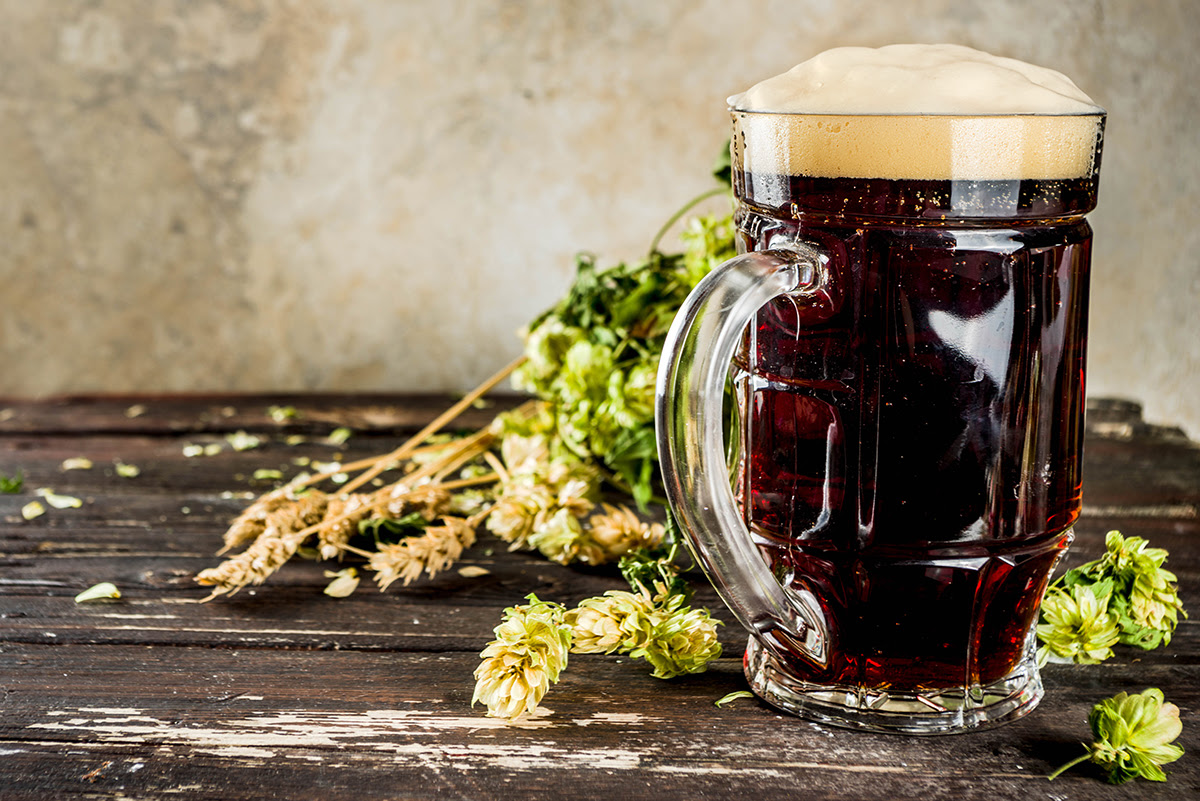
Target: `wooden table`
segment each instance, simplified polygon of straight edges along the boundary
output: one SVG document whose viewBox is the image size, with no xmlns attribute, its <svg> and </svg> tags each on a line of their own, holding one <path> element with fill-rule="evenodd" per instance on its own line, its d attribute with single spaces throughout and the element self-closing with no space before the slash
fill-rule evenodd
<svg viewBox="0 0 1200 801">
<path fill-rule="evenodd" d="M 751 698 L 718 709 L 713 701 L 745 686 L 739 662 L 745 638 L 735 623 L 721 631 L 726 655 L 705 675 L 669 681 L 652 679 L 642 663 L 609 656 L 577 656 L 544 701 L 545 715 L 511 726 L 471 709 L 472 671 L 504 608 L 530 593 L 568 603 L 623 585 L 612 571 L 567 569 L 484 538 L 461 564 L 487 568 L 487 575 L 467 579 L 454 571 L 380 594 L 367 581 L 348 599 L 324 597 L 326 563 L 291 563 L 263 587 L 203 605 L 193 574 L 216 563 L 224 526 L 246 503 L 241 494 L 265 489 L 248 477 L 263 466 L 293 473 L 295 456 L 327 459 L 338 449 L 349 459 L 387 451 L 448 404 L 443 397 L 227 397 L 0 400 L 0 475 L 24 470 L 26 492 L 0 499 L 0 799 L 150 799 L 617 798 L 1176 799 L 1200 797 L 1200 516 L 1200 448 L 1176 430 L 1145 425 L 1135 404 L 1103 401 L 1089 409 L 1086 503 L 1068 566 L 1098 556 L 1105 531 L 1115 527 L 1169 549 L 1186 607 L 1194 612 L 1168 648 L 1149 653 L 1125 650 L 1100 666 L 1048 666 L 1046 699 L 1030 717 L 998 729 L 942 738 L 880 736 L 827 728 L 781 715 Z M 1183 710 L 1185 758 L 1169 767 L 1170 781 L 1109 787 L 1087 766 L 1048 784 L 1045 774 L 1080 753 L 1090 706 L 1107 696 L 1158 685 Z M 181 455 L 185 443 L 212 443 L 240 429 L 269 439 L 260 449 L 193 458 Z M 85 504 L 24 521 L 19 512 L 37 486 L 80 497 Z M 319 435 L 343 424 L 359 432 L 344 446 L 284 443 L 285 434 Z M 75 605 L 75 594 L 100 581 L 114 581 L 124 594 L 118 602 Z M 270 405 L 296 406 L 299 421 L 280 426 L 266 416 Z M 495 409 L 471 411 L 461 422 L 472 427 L 486 423 Z M 64 459 L 91 458 L 93 470 L 63 472 Z M 136 479 L 115 475 L 114 459 L 140 467 Z M 730 621 L 707 586 L 699 599 Z"/>
</svg>

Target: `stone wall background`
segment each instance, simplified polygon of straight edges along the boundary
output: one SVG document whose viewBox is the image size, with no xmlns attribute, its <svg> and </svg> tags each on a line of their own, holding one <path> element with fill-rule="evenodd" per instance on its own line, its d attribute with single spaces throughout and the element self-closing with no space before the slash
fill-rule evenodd
<svg viewBox="0 0 1200 801">
<path fill-rule="evenodd" d="M 844 0 L 471 2 L 467 0 L 0 0 L 0 395 L 153 390 L 464 390 L 518 353 L 514 330 L 560 296 L 571 277 L 574 252 L 590 249 L 606 262 L 641 255 L 658 227 L 685 199 L 710 186 L 707 169 L 726 132 L 724 98 L 829 46 L 947 40 L 1054 67 L 1068 74 L 1110 112 L 1094 258 L 1089 391 L 1143 401 L 1149 418 L 1200 434 L 1200 80 L 1200 33 L 1192 0 L 1070 0 L 911 0 L 902 4 Z"/>
</svg>

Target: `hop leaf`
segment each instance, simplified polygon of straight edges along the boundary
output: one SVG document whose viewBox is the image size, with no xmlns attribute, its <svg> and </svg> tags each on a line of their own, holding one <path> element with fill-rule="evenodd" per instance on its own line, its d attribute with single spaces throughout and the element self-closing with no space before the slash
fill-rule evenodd
<svg viewBox="0 0 1200 801">
<path fill-rule="evenodd" d="M 11 494 L 16 494 L 21 492 L 24 481 L 24 475 L 19 469 L 12 477 L 0 474 L 0 493 Z"/>
<path fill-rule="evenodd" d="M 551 424 L 546 436 L 582 460 L 595 462 L 614 486 L 632 495 L 641 511 L 646 509 L 660 481 L 653 425 L 654 385 L 665 336 L 686 295 L 713 267 L 736 254 L 732 208 L 727 213 L 690 218 L 680 236 L 685 252 L 671 255 L 659 251 L 657 236 L 646 259 L 600 269 L 591 255 L 582 254 L 576 257 L 576 277 L 565 298 L 534 321 L 523 332 L 525 361 L 513 374 L 514 387 L 533 393 L 546 403 Z M 693 206 L 689 204 L 669 221 L 671 225 Z"/>
<path fill-rule="evenodd" d="M 1166 775 L 1161 766 L 1179 759 L 1185 751 L 1173 742 L 1182 732 L 1178 706 L 1165 702 L 1162 690 L 1151 688 L 1132 696 L 1123 692 L 1095 705 L 1087 719 L 1095 740 L 1088 748 L 1088 753 L 1059 768 L 1048 778 L 1052 779 L 1071 767 L 1090 760 L 1105 770 L 1107 781 L 1112 784 L 1120 784 L 1139 777 L 1154 781 L 1166 781 Z"/>
</svg>

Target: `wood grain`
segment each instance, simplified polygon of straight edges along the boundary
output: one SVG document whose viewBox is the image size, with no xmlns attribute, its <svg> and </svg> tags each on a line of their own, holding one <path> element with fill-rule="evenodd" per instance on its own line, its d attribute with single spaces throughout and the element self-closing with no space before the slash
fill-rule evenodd
<svg viewBox="0 0 1200 801">
<path fill-rule="evenodd" d="M 1046 698 L 1032 716 L 998 729 L 945 738 L 888 737 L 826 728 L 781 715 L 752 698 L 717 709 L 715 700 L 745 686 L 739 661 L 745 635 L 732 623 L 720 631 L 726 655 L 705 675 L 663 682 L 626 658 L 576 655 L 535 719 L 509 726 L 470 708 L 472 672 L 502 610 L 529 592 L 568 603 L 622 585 L 613 571 L 567 569 L 484 538 L 461 564 L 485 568 L 487 575 L 467 579 L 454 572 L 382 593 L 367 585 L 345 600 L 322 596 L 327 564 L 291 563 L 264 586 L 204 605 L 193 575 L 214 564 L 225 525 L 262 486 L 247 477 L 261 466 L 296 472 L 295 459 L 356 458 L 389 450 L 448 404 L 445 398 L 316 396 L 58 399 L 42 402 L 1 402 L 0 475 L 24 470 L 28 489 L 45 486 L 84 499 L 83 506 L 24 521 L 19 510 L 33 494 L 0 495 L 0 799 L 35 799 L 466 798 L 729 798 L 754 793 L 780 799 L 1173 799 L 1199 797 L 1200 623 L 1185 620 L 1170 647 L 1152 652 L 1123 651 L 1102 666 L 1048 666 Z M 1169 548 L 1186 607 L 1200 610 L 1200 448 L 1174 429 L 1146 426 L 1134 404 L 1103 401 L 1089 409 L 1085 507 L 1067 565 L 1095 558 L 1110 527 Z M 1157 685 L 1183 710 L 1185 759 L 1169 767 L 1171 781 L 1108 787 L 1086 766 L 1047 784 L 1045 774 L 1081 751 L 1089 707 L 1106 696 Z M 217 442 L 236 429 L 260 433 L 266 442 L 257 450 L 186 459 L 185 442 Z M 104 579 L 122 587 L 120 601 L 76 606 L 74 594 Z M 300 421 L 279 427 L 265 412 L 273 404 L 301 409 Z M 340 424 L 360 431 L 337 447 L 318 440 Z M 79 455 L 94 460 L 91 471 L 62 471 L 62 460 Z M 116 475 L 115 458 L 142 468 L 134 480 Z M 701 587 L 698 601 L 720 611 L 712 589 Z M 479 410 L 472 424 L 483 425 L 494 410 Z M 135 403 L 147 408 L 138 418 L 123 413 Z M 284 439 L 297 432 L 310 439 L 295 446 Z"/>
</svg>

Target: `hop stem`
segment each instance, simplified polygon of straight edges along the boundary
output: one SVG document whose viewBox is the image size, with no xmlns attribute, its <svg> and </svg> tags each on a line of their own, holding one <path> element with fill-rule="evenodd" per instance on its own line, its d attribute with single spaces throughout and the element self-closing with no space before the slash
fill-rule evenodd
<svg viewBox="0 0 1200 801">
<path fill-rule="evenodd" d="M 1047 779 L 1052 781 L 1064 772 L 1084 762 L 1089 761 L 1092 753 L 1088 752 L 1069 762 L 1060 767 L 1048 776 Z"/>
</svg>

